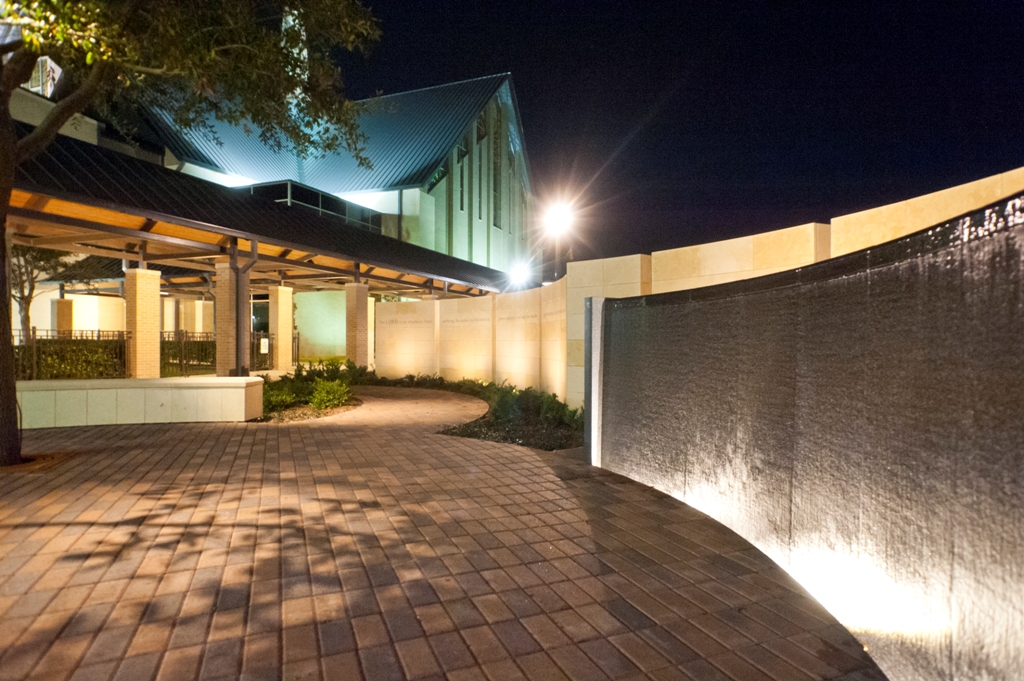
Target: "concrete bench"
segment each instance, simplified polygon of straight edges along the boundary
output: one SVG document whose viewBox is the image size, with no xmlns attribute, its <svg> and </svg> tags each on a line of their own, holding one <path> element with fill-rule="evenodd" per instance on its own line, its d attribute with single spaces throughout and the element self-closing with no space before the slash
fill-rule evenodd
<svg viewBox="0 0 1024 681">
<path fill-rule="evenodd" d="M 221 377 L 203 376 L 183 378 L 19 381 L 17 385 L 17 396 L 22 412 L 22 426 L 27 429 L 71 426 L 128 424 L 194 422 L 240 422 L 262 417 L 263 379 L 256 377 Z"/>
</svg>

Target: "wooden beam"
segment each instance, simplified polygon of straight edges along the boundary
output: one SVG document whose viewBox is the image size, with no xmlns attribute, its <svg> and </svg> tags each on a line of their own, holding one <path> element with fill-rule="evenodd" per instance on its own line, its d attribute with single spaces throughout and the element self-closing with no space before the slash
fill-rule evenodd
<svg viewBox="0 0 1024 681">
<path fill-rule="evenodd" d="M 38 212 L 11 206 L 9 210 L 9 215 L 18 218 L 100 232 L 116 235 L 127 238 L 169 244 L 219 254 L 227 253 L 222 247 L 215 245 L 172 236 L 143 232 L 137 229 L 119 227 L 66 216 Z"/>
</svg>

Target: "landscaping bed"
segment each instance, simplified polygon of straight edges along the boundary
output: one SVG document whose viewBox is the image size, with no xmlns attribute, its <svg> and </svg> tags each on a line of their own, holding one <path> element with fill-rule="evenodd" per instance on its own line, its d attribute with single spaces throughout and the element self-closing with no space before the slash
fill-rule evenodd
<svg viewBox="0 0 1024 681">
<path fill-rule="evenodd" d="M 380 377 L 366 367 L 331 360 L 315 364 L 298 365 L 294 373 L 276 380 L 265 377 L 263 422 L 289 422 L 323 417 L 353 408 L 360 402 L 352 393 L 352 386 L 360 385 L 435 389 L 464 394 L 479 398 L 488 404 L 488 412 L 480 419 L 442 429 L 441 434 L 514 444 L 549 451 L 577 448 L 583 446 L 583 409 L 570 409 L 553 394 L 540 392 L 529 388 L 521 390 L 509 385 L 468 379 L 448 381 L 438 376 L 410 375 L 397 379 Z"/>
<path fill-rule="evenodd" d="M 352 393 L 349 374 L 339 361 L 305 365 L 299 364 L 294 373 L 274 380 L 264 375 L 263 402 L 263 415 L 261 422 L 289 422 L 323 417 L 358 406 L 360 402 Z"/>
<path fill-rule="evenodd" d="M 357 367 L 351 362 L 346 365 L 351 384 L 436 389 L 470 395 L 482 399 L 490 406 L 486 415 L 472 422 L 442 429 L 441 434 L 514 444 L 550 451 L 583 446 L 583 409 L 570 409 L 553 394 L 540 392 L 529 388 L 521 390 L 506 384 L 485 383 L 477 380 L 448 381 L 439 376 L 409 375 L 397 380 L 379 377 L 365 367 Z"/>
</svg>

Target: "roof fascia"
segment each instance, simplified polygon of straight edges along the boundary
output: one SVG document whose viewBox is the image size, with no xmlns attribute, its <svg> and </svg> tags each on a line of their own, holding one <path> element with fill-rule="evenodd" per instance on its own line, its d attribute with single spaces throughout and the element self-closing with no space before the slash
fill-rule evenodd
<svg viewBox="0 0 1024 681">
<path fill-rule="evenodd" d="M 350 260 L 386 269 L 396 269 L 395 265 L 380 261 L 360 258 L 354 256 L 281 239 L 270 238 L 234 229 L 150 210 L 122 205 L 101 200 L 87 199 L 64 192 L 49 192 L 45 195 L 56 199 L 107 210 L 210 232 L 223 235 L 309 253 L 311 249 L 323 255 L 344 260 Z M 493 292 L 500 292 L 499 288 L 474 283 L 413 269 L 398 268 L 410 274 Z M 18 188 L 24 191 L 39 194 L 37 190 Z M 41 214 L 56 217 L 63 217 L 56 214 Z"/>
</svg>

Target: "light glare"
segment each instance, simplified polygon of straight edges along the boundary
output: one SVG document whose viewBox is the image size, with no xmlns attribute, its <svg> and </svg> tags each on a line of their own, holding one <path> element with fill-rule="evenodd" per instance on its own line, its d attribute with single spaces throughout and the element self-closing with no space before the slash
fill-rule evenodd
<svg viewBox="0 0 1024 681">
<path fill-rule="evenodd" d="M 545 214 L 544 219 L 544 225 L 548 234 L 555 237 L 561 236 L 571 228 L 574 218 L 574 214 L 570 205 L 565 203 L 561 203 L 550 206 Z"/>
<path fill-rule="evenodd" d="M 510 281 L 513 287 L 521 287 L 525 285 L 530 281 L 531 275 L 531 271 L 529 267 L 526 263 L 516 263 L 511 269 L 509 273 Z"/>
</svg>

